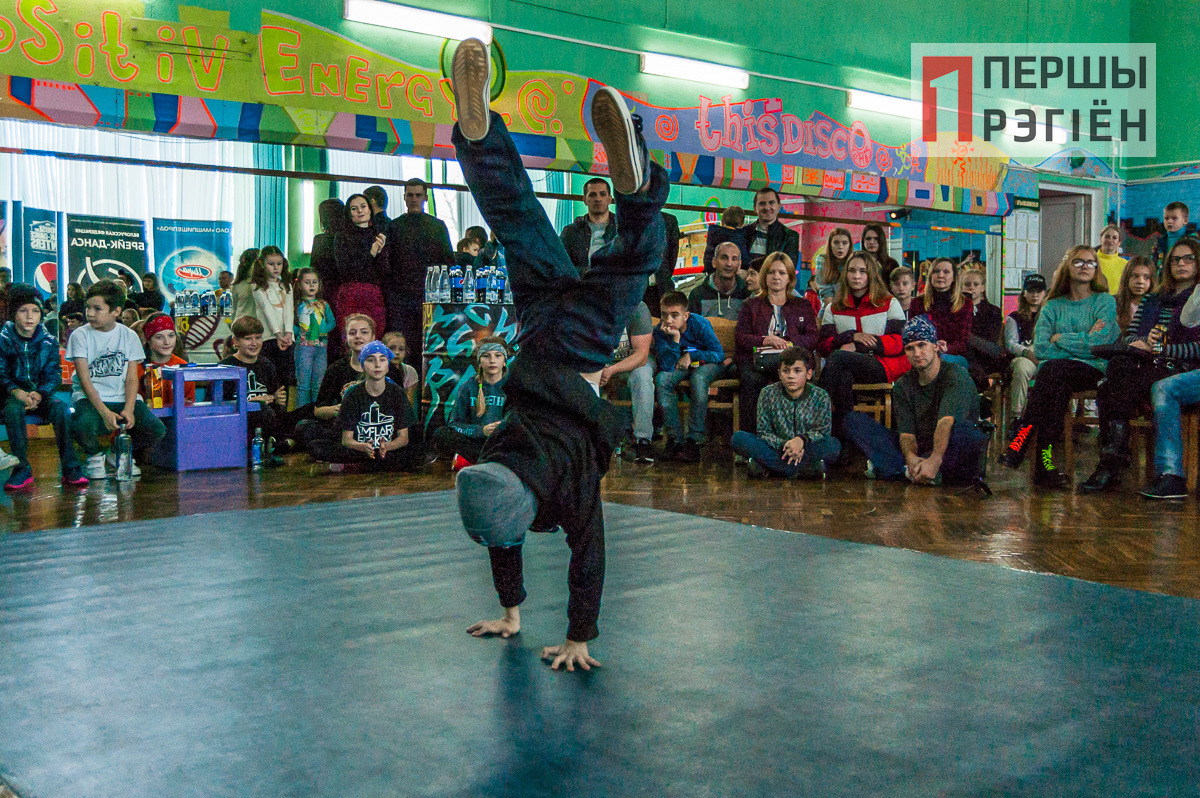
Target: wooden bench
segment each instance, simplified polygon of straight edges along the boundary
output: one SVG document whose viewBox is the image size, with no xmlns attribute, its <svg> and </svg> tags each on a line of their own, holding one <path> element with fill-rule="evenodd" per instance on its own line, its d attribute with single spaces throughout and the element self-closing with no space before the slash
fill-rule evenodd
<svg viewBox="0 0 1200 798">
<path fill-rule="evenodd" d="M 877 383 L 854 384 L 853 389 L 855 397 L 854 411 L 872 415 L 876 421 L 888 429 L 892 428 L 892 393 L 893 383 Z"/>
<path fill-rule="evenodd" d="M 732 425 L 734 434 L 740 430 L 739 418 L 740 410 L 740 380 L 734 377 L 714 380 L 709 387 L 709 410 L 730 411 L 732 415 Z M 721 318 L 708 318 L 727 358 L 732 358 L 735 351 L 736 344 L 735 329 L 737 322 Z M 718 398 L 721 389 L 730 389 L 731 399 L 726 401 Z M 686 399 L 679 399 L 680 410 L 689 409 L 690 402 Z M 678 387 L 682 390 L 689 385 L 689 380 L 683 380 Z"/>
</svg>

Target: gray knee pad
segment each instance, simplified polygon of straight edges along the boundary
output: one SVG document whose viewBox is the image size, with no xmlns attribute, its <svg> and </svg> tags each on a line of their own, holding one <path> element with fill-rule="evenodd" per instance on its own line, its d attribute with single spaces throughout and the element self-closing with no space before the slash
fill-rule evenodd
<svg viewBox="0 0 1200 798">
<path fill-rule="evenodd" d="M 497 463 L 489 462 L 461 469 L 457 477 L 457 494 L 460 513 L 466 533 L 475 541 L 484 546 L 505 548 L 520 545 L 536 515 L 536 498 L 527 486 L 508 468 Z"/>
</svg>

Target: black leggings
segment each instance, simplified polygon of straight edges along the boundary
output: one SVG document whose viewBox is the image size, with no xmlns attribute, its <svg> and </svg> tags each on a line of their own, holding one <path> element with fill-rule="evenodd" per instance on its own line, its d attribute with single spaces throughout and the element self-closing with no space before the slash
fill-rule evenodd
<svg viewBox="0 0 1200 798">
<path fill-rule="evenodd" d="M 1151 359 L 1130 355 L 1118 355 L 1109 361 L 1104 378 L 1097 390 L 1099 412 L 1101 421 L 1127 421 L 1136 416 L 1143 407 L 1149 407 L 1151 403 L 1151 388 L 1154 383 L 1169 376 L 1173 373 L 1154 364 Z"/>
<path fill-rule="evenodd" d="M 834 419 L 839 422 L 845 415 L 853 410 L 854 402 L 853 384 L 888 383 L 886 369 L 875 356 L 865 353 L 836 350 L 828 356 L 817 384 L 830 394 Z"/>
<path fill-rule="evenodd" d="M 764 387 L 778 381 L 778 373 L 767 374 L 756 371 L 751 361 L 741 365 L 739 371 L 739 429 L 754 434 L 757 428 L 757 405 L 759 396 Z"/>
<path fill-rule="evenodd" d="M 1029 392 L 1026 408 L 1019 425 L 1031 424 L 1036 428 L 1039 447 L 1061 442 L 1064 429 L 1064 419 L 1073 393 L 1095 389 L 1105 373 L 1084 362 L 1071 359 L 1056 359 L 1044 362 L 1036 374 L 1034 383 Z"/>
<path fill-rule="evenodd" d="M 473 464 L 479 461 L 486 438 L 473 438 L 461 433 L 448 424 L 439 428 L 433 435 L 433 442 L 437 451 L 444 456 L 450 458 L 457 454 Z"/>
</svg>

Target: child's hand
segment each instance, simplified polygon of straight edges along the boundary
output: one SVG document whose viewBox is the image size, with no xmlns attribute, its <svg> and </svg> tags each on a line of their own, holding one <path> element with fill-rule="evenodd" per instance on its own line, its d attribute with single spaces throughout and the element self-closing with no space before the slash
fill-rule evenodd
<svg viewBox="0 0 1200 798">
<path fill-rule="evenodd" d="M 281 407 L 285 407 L 287 403 L 287 386 L 280 386 L 280 388 L 275 392 L 274 397 L 275 402 Z"/>
<path fill-rule="evenodd" d="M 782 458 L 791 465 L 799 465 L 803 458 L 804 452 L 804 440 L 798 436 L 787 441 L 784 446 L 782 452 Z"/>
<path fill-rule="evenodd" d="M 108 431 L 113 432 L 117 431 L 120 424 L 119 422 L 120 416 L 116 413 L 107 408 L 104 408 L 100 415 Z"/>
<path fill-rule="evenodd" d="M 40 404 L 43 398 L 40 392 L 35 391 L 27 394 L 26 397 L 25 402 L 27 409 L 32 410 L 36 409 Z"/>
<path fill-rule="evenodd" d="M 493 434 L 496 428 L 499 426 L 500 422 L 497 421 L 483 426 L 482 430 L 485 436 L 489 436 Z"/>
<path fill-rule="evenodd" d="M 133 408 L 125 408 L 121 413 L 117 414 L 117 417 L 124 420 L 125 426 L 127 431 L 132 430 L 135 425 L 135 414 Z"/>
<path fill-rule="evenodd" d="M 676 367 L 677 370 L 687 370 L 690 366 L 692 361 L 689 353 L 685 353 L 677 362 Z"/>
</svg>

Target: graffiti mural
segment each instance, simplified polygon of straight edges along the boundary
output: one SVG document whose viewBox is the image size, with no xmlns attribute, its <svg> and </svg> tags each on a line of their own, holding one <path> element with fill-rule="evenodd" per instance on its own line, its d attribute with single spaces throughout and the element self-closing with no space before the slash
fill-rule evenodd
<svg viewBox="0 0 1200 798">
<path fill-rule="evenodd" d="M 515 354 L 518 331 L 513 305 L 463 304 L 425 304 L 424 315 L 423 371 L 424 377 L 422 396 L 424 406 L 422 423 L 426 429 L 435 428 L 445 423 L 457 387 L 462 380 L 471 378 L 475 372 L 474 358 L 477 346 L 486 338 L 494 336 L 503 338 Z"/>
</svg>

